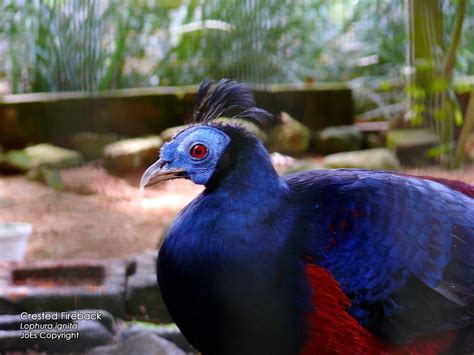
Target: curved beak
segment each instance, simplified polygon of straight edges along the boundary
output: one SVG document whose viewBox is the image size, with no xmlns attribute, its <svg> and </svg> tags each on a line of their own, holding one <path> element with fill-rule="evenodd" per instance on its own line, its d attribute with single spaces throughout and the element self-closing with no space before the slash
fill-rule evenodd
<svg viewBox="0 0 474 355">
<path fill-rule="evenodd" d="M 186 171 L 177 169 L 171 169 L 167 168 L 168 162 L 161 159 L 150 166 L 146 170 L 141 178 L 140 185 L 140 189 L 144 189 L 146 187 L 151 186 L 160 182 L 180 178 L 188 178 Z"/>
</svg>

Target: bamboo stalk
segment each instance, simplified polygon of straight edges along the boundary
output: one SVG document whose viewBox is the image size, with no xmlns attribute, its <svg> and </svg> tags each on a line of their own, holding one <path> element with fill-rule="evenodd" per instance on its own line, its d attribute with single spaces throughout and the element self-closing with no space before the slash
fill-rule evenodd
<svg viewBox="0 0 474 355">
<path fill-rule="evenodd" d="M 462 29 L 465 16 L 466 8 L 466 0 L 460 0 L 458 8 L 456 14 L 455 24 L 454 26 L 450 45 L 446 55 L 443 67 L 443 76 L 451 83 L 453 69 L 456 62 L 456 53 L 460 43 L 461 39 Z"/>
<path fill-rule="evenodd" d="M 460 0 L 458 8 L 456 12 L 456 17 L 449 48 L 446 55 L 443 67 L 443 76 L 448 82 L 451 87 L 452 84 L 453 71 L 456 61 L 456 55 L 461 39 L 462 29 L 464 21 L 466 9 L 466 0 Z M 474 116 L 474 101 L 472 92 L 471 94 L 468 109 L 466 115 L 466 121 L 459 138 L 454 157 L 453 167 L 458 168 L 461 166 L 463 158 L 464 148 L 468 138 L 469 133 L 472 128 L 472 122 L 467 122 L 469 119 L 469 114 Z M 443 99 L 446 99 L 446 92 L 442 92 Z M 450 113 L 450 118 L 451 120 L 454 114 Z M 469 107 L 471 107 L 471 113 L 469 113 Z"/>
<path fill-rule="evenodd" d="M 455 155 L 454 166 L 455 168 L 459 168 L 462 163 L 464 155 L 464 148 L 467 142 L 470 133 L 474 127 L 474 89 L 472 89 L 466 113 L 464 125 L 463 125 L 458 142 L 456 149 Z"/>
</svg>

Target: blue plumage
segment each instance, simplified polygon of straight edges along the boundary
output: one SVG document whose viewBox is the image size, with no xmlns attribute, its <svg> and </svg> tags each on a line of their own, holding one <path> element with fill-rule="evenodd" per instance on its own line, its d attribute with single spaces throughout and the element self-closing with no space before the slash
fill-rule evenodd
<svg viewBox="0 0 474 355">
<path fill-rule="evenodd" d="M 309 207 L 314 200 L 318 202 L 304 223 L 307 229 L 304 233 L 307 244 L 306 249 L 308 253 L 312 252 L 318 263 L 333 274 L 353 303 L 350 312 L 366 327 L 379 326 L 381 319 L 405 307 L 403 300 L 394 303 L 393 294 L 405 286 L 410 278 L 415 278 L 456 305 L 468 308 L 468 303 L 473 301 L 474 289 L 474 199 L 436 182 L 384 172 L 349 170 L 315 171 L 292 175 L 282 178 L 301 193 L 303 200 L 297 203 Z M 445 318 L 439 327 L 448 327 L 448 322 L 459 328 L 458 320 Z M 398 324 L 392 319 L 393 324 L 387 335 L 395 339 Z M 467 326 L 474 322 L 474 307 L 470 306 L 471 316 L 463 323 Z M 382 313 L 373 312 L 374 307 L 383 309 Z M 411 309 L 413 317 L 416 317 L 417 309 Z M 406 336 L 413 339 L 414 333 Z"/>
<path fill-rule="evenodd" d="M 214 123 L 213 119 L 230 110 L 238 109 L 262 123 L 269 115 L 256 108 L 251 93 L 244 85 L 225 80 L 218 83 L 204 82 L 199 93 L 195 121 L 200 123 L 180 133 L 162 148 L 160 160 L 147 170 L 142 179 L 142 186 L 173 178 L 187 178 L 206 186 L 205 190 L 178 215 L 161 248 L 158 261 L 158 279 L 164 300 L 173 318 L 189 341 L 205 354 L 300 354 L 308 344 L 337 352 L 336 340 L 322 343 L 317 330 L 308 326 L 313 323 L 353 343 L 346 353 L 371 350 L 375 353 L 391 348 L 392 344 L 413 344 L 419 337 L 440 332 L 459 332 L 451 346 L 462 348 L 474 321 L 474 198 L 438 182 L 388 172 L 355 170 L 313 171 L 279 177 L 272 166 L 268 154 L 260 141 L 240 127 Z M 322 294 L 309 277 L 310 264 L 326 270 L 350 301 L 349 306 L 341 298 L 339 311 L 318 309 L 318 299 L 332 296 Z M 346 334 L 338 328 L 344 320 L 347 329 L 356 329 Z M 317 320 L 324 313 L 335 322 Z"/>
</svg>

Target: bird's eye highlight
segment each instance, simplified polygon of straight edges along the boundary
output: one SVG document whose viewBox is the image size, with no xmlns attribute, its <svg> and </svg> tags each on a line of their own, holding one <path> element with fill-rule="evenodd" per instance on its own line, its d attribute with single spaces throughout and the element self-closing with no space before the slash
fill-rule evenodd
<svg viewBox="0 0 474 355">
<path fill-rule="evenodd" d="M 190 151 L 191 156 L 195 158 L 200 159 L 204 158 L 207 152 L 207 148 L 203 145 L 201 144 L 197 144 L 193 146 Z"/>
</svg>

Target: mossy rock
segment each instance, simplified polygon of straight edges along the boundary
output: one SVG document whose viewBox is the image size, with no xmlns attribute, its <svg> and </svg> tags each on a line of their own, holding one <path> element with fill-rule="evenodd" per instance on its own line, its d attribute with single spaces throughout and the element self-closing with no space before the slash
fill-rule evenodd
<svg viewBox="0 0 474 355">
<path fill-rule="evenodd" d="M 144 137 L 121 140 L 108 145 L 104 149 L 104 166 L 107 170 L 119 172 L 132 171 L 146 166 L 158 159 L 159 150 L 163 144 L 163 140 L 158 136 L 149 136 Z"/>
<path fill-rule="evenodd" d="M 3 154 L 1 163 L 0 164 L 4 169 L 22 172 L 24 172 L 42 167 L 57 168 L 55 169 L 73 167 L 81 165 L 83 161 L 82 155 L 78 152 L 48 144 L 40 144 L 32 146 L 19 150 L 10 150 Z"/>
<path fill-rule="evenodd" d="M 369 149 L 382 148 L 386 146 L 385 140 L 385 136 L 382 135 L 378 133 L 367 133 L 365 139 L 365 143 L 367 148 Z"/>
<path fill-rule="evenodd" d="M 281 170 L 281 175 L 285 175 L 293 173 L 303 172 L 304 171 L 319 170 L 323 168 L 320 164 L 314 162 L 314 161 L 307 159 L 299 159 L 295 161 L 295 163 L 291 165 L 284 170 Z"/>
<path fill-rule="evenodd" d="M 422 145 L 438 144 L 439 140 L 436 134 L 426 129 L 392 129 L 387 134 L 387 144 L 388 148 L 392 149 L 396 149 L 398 147 L 414 147 Z"/>
<path fill-rule="evenodd" d="M 338 153 L 326 156 L 323 161 L 323 168 L 355 168 L 373 170 L 397 170 L 400 168 L 400 164 L 396 156 L 389 150 L 385 148 L 380 148 L 376 149 L 370 149 L 358 151 Z"/>
<path fill-rule="evenodd" d="M 59 172 L 57 169 L 44 166 L 29 171 L 26 176 L 31 180 L 39 182 L 51 187 L 57 190 L 64 190 L 64 185 Z"/>
<path fill-rule="evenodd" d="M 315 147 L 318 153 L 325 155 L 341 152 L 358 150 L 362 148 L 363 140 L 363 133 L 357 126 L 336 126 L 326 128 L 318 132 L 314 135 Z"/>
<path fill-rule="evenodd" d="M 272 128 L 269 133 L 269 150 L 287 154 L 301 154 L 307 152 L 309 148 L 311 139 L 311 132 L 308 128 L 285 112 L 282 111 L 279 123 Z"/>
<path fill-rule="evenodd" d="M 72 143 L 75 149 L 82 153 L 86 161 L 100 159 L 103 155 L 103 151 L 104 147 L 119 140 L 119 136 L 115 134 L 111 133 L 106 133 L 104 134 L 92 132 L 80 132 L 72 137 Z"/>
<path fill-rule="evenodd" d="M 439 146 L 440 142 L 437 135 L 427 129 L 395 129 L 389 131 L 387 134 L 386 142 L 389 149 L 394 152 L 402 165 L 409 166 L 421 166 L 434 163 L 435 159 L 428 157 L 428 151 L 433 148 Z"/>
</svg>

